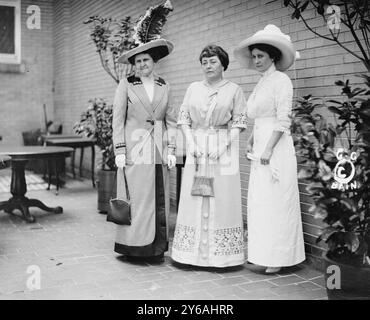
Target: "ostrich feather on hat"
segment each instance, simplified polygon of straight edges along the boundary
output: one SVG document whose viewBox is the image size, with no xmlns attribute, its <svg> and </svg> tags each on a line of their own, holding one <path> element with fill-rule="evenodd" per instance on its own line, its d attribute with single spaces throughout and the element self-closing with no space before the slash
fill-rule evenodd
<svg viewBox="0 0 370 320">
<path fill-rule="evenodd" d="M 167 20 L 168 13 L 174 10 L 170 0 L 168 0 L 164 3 L 148 8 L 144 16 L 140 17 L 134 29 L 134 33 L 133 38 L 137 46 L 129 51 L 124 52 L 118 60 L 118 62 L 129 64 L 129 63 L 133 64 L 134 63 L 133 59 L 135 55 L 148 51 L 158 60 L 168 55 L 173 49 L 173 44 L 169 41 L 161 38 L 161 34 L 163 27 Z"/>
</svg>

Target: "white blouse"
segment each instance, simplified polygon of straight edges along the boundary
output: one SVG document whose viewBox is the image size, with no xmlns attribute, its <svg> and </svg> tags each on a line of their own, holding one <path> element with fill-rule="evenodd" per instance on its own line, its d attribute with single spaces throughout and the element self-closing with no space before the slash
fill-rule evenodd
<svg viewBox="0 0 370 320">
<path fill-rule="evenodd" d="M 154 101 L 153 100 L 154 94 L 154 77 L 152 76 L 150 77 L 141 77 L 141 82 L 142 80 L 143 85 L 148 96 L 150 102 Z"/>
<path fill-rule="evenodd" d="M 255 87 L 247 102 L 247 116 L 252 119 L 267 117 L 276 117 L 275 130 L 290 133 L 293 90 L 293 86 L 289 77 L 284 73 L 276 70 L 275 66 L 273 63 L 268 70 L 264 72 L 261 78 Z"/>
<path fill-rule="evenodd" d="M 246 101 L 242 89 L 236 84 L 230 81 L 224 79 L 214 88 L 210 87 L 206 81 L 193 82 L 187 89 L 179 114 L 177 125 L 189 125 L 193 128 L 228 125 L 229 121 L 232 128 L 239 128 L 242 130 L 247 127 L 247 121 L 245 113 L 246 107 Z"/>
</svg>

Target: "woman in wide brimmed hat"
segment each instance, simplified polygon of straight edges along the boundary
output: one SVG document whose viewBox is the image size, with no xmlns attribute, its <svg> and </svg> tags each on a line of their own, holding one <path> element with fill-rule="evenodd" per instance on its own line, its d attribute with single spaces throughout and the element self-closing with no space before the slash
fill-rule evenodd
<svg viewBox="0 0 370 320">
<path fill-rule="evenodd" d="M 169 169 L 175 166 L 176 162 L 175 151 L 176 119 L 175 109 L 169 106 L 169 84 L 153 72 L 156 62 L 171 53 L 174 44 L 164 39 L 158 38 L 146 42 L 148 33 L 140 29 L 140 25 L 146 27 L 155 20 L 161 19 L 152 19 L 153 15 L 164 14 L 168 0 L 163 8 L 151 8 L 138 24 L 137 31 L 137 37 L 138 45 L 121 56 L 118 61 L 122 63 L 130 63 L 135 66 L 135 74 L 121 80 L 115 94 L 113 114 L 113 141 L 116 158 L 116 164 L 119 169 L 117 177 L 117 198 L 126 195 L 124 173 L 126 175 L 131 204 L 131 225 L 118 225 L 115 246 L 115 251 L 128 257 L 149 257 L 163 262 L 164 252 L 168 250 L 168 225 L 167 221 L 169 212 Z M 145 39 L 141 38 L 139 34 L 145 34 Z"/>
<path fill-rule="evenodd" d="M 171 257 L 176 261 L 181 263 L 207 267 L 226 267 L 244 264 L 243 224 L 239 164 L 239 144 L 238 140 L 239 132 L 245 129 L 247 125 L 245 115 L 242 111 L 246 109 L 246 101 L 241 87 L 234 83 L 224 78 L 224 73 L 227 69 L 229 62 L 228 54 L 220 47 L 216 45 L 208 45 L 201 52 L 199 58 L 200 65 L 204 75 L 204 80 L 191 83 L 187 90 L 180 111 L 178 121 L 186 137 L 187 145 L 187 154 L 181 189 L 181 193 Z"/>
<path fill-rule="evenodd" d="M 259 71 L 262 76 L 249 98 L 247 104 L 247 116 L 254 120 L 253 131 L 247 142 L 246 157 L 252 161 L 248 192 L 248 262 L 266 267 L 265 273 L 277 273 L 282 267 L 295 265 L 305 260 L 304 246 L 297 175 L 297 165 L 294 146 L 290 132 L 293 91 L 292 83 L 288 76 L 283 72 L 291 66 L 298 55 L 288 35 L 283 34 L 279 28 L 274 25 L 267 25 L 263 30 L 259 31 L 239 44 L 234 52 L 236 59 L 246 68 Z"/>
</svg>

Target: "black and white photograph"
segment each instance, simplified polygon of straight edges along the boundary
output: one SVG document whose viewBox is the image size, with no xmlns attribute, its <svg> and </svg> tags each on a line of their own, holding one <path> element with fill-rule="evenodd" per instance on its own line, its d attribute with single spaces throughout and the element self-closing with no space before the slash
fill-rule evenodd
<svg viewBox="0 0 370 320">
<path fill-rule="evenodd" d="M 370 300 L 370 1 L 363 0 L 0 0 L 0 300 L 116 300 L 135 301 L 128 312 L 142 319 L 158 316 L 164 319 L 196 316 L 240 318 L 242 300 Z"/>
</svg>

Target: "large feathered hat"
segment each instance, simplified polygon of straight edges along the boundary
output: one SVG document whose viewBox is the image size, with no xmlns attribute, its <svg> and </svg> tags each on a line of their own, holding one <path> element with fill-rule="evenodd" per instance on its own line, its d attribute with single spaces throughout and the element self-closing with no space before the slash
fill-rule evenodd
<svg viewBox="0 0 370 320">
<path fill-rule="evenodd" d="M 174 10 L 170 0 L 167 0 L 165 3 L 149 8 L 146 12 L 144 16 L 140 18 L 135 28 L 133 37 L 135 41 L 136 47 L 130 50 L 125 52 L 118 59 L 119 63 L 134 64 L 134 56 L 140 53 L 146 52 L 150 52 L 155 59 L 158 60 L 166 56 L 172 52 L 174 45 L 169 41 L 161 38 L 161 31 L 167 19 L 166 17 L 171 10 Z"/>
<path fill-rule="evenodd" d="M 291 41 L 290 36 L 285 34 L 275 25 L 269 24 L 264 29 L 257 32 L 255 34 L 241 42 L 234 51 L 234 55 L 241 65 L 249 69 L 255 69 L 252 59 L 251 50 L 250 52 L 249 46 L 262 43 L 271 45 L 275 47 L 281 51 L 282 55 L 280 60 L 275 63 L 276 69 L 280 71 L 287 70 L 293 63 L 295 59 L 299 58 L 299 53 L 295 51 L 294 47 Z"/>
</svg>

